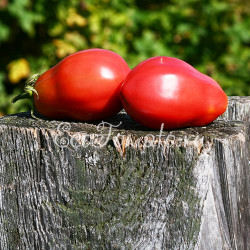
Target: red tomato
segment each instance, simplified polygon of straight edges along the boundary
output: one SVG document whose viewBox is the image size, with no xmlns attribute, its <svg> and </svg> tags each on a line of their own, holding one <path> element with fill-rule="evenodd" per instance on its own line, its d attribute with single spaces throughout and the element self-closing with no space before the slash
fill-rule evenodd
<svg viewBox="0 0 250 250">
<path fill-rule="evenodd" d="M 34 102 L 36 110 L 41 114 L 49 118 L 58 119 L 70 119 L 82 121 L 87 121 L 104 119 L 118 113 L 122 108 L 119 96 L 120 87 L 130 70 L 126 62 L 117 54 L 111 51 L 100 49 L 90 49 L 77 52 L 67 57 L 50 69 L 41 75 L 35 83 L 34 87 L 38 94 L 38 96 L 34 94 Z"/>
<path fill-rule="evenodd" d="M 130 72 L 124 82 L 121 88 L 121 98 L 124 108 L 129 115 L 136 121 L 147 127 L 155 129 L 159 129 L 164 122 L 164 129 L 173 129 L 194 126 L 204 126 L 210 123 L 225 111 L 227 107 L 227 97 L 218 83 L 211 78 L 201 73 L 190 65 L 183 61 L 175 58 L 167 57 L 153 57 L 141 63 Z"/>
</svg>

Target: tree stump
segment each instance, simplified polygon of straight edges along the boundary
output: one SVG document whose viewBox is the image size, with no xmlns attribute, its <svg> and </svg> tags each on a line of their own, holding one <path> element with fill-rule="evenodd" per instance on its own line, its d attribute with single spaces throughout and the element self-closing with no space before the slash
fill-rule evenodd
<svg viewBox="0 0 250 250">
<path fill-rule="evenodd" d="M 208 126 L 170 131 L 149 131 L 135 123 L 124 113 L 120 113 L 114 118 L 98 124 L 51 121 L 42 118 L 34 119 L 27 113 L 6 116 L 0 119 L 0 249 L 139 249 L 250 249 L 250 194 L 249 147 L 250 97 L 230 97 L 228 109 L 224 115 Z"/>
</svg>

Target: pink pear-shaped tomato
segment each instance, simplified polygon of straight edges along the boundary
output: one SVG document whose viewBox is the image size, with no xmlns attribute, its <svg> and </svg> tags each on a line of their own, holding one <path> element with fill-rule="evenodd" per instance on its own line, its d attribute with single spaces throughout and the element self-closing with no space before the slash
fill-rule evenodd
<svg viewBox="0 0 250 250">
<path fill-rule="evenodd" d="M 35 83 L 34 88 L 37 94 L 34 94 L 34 104 L 37 111 L 41 114 L 49 118 L 56 119 L 71 119 L 81 121 L 88 121 L 104 119 L 114 115 L 122 109 L 122 106 L 119 95 L 120 87 L 130 70 L 127 64 L 122 57 L 112 51 L 101 49 L 88 49 L 73 54 L 67 57 L 50 69 L 41 75 Z"/>
<path fill-rule="evenodd" d="M 203 74 L 184 61 L 175 58 L 167 57 L 154 57 L 142 62 L 138 65 L 129 73 L 122 86 L 120 94 L 124 109 L 137 122 L 147 127 L 154 129 L 159 129 L 163 123 L 165 129 L 173 129 L 194 126 L 203 126 L 207 125 L 213 121 L 219 116 L 224 113 L 227 107 L 227 96 L 217 82 L 211 78 Z"/>
</svg>

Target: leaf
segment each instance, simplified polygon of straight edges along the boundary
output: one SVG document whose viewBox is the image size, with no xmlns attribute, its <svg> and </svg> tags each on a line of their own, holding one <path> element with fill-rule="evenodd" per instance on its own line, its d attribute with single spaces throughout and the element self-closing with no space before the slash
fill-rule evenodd
<svg viewBox="0 0 250 250">
<path fill-rule="evenodd" d="M 8 26 L 1 22 L 1 19 L 0 22 L 0 43 L 7 40 L 9 38 L 10 32 L 10 28 Z"/>
<path fill-rule="evenodd" d="M 74 8 L 70 8 L 68 11 L 68 18 L 67 16 L 66 21 L 67 25 L 71 27 L 75 25 L 81 27 L 82 27 L 86 26 L 87 22 L 87 21 L 84 17 L 77 13 L 76 9 Z"/>
<path fill-rule="evenodd" d="M 85 37 L 80 34 L 80 33 L 76 31 L 74 32 L 69 32 L 65 33 L 64 37 L 66 41 L 70 42 L 72 44 L 77 48 L 80 49 L 86 47 L 87 47 L 86 41 Z"/>
<path fill-rule="evenodd" d="M 27 60 L 23 58 L 10 62 L 7 67 L 8 67 L 9 73 L 8 72 L 8 77 L 11 83 L 15 84 L 19 82 L 21 79 L 26 78 L 29 76 L 30 72 L 30 68 L 29 64 Z"/>
<path fill-rule="evenodd" d="M 31 36 L 35 34 L 35 27 L 34 27 L 36 23 L 40 23 L 44 21 L 44 17 L 42 14 L 32 11 L 31 6 L 32 8 L 32 2 L 29 0 L 14 0 L 14 1 L 8 4 L 7 8 L 9 12 L 12 16 L 17 18 L 22 29 L 24 31 L 30 35 L 32 35 Z"/>
<path fill-rule="evenodd" d="M 54 41 L 53 39 L 53 43 L 56 47 L 56 54 L 58 58 L 62 58 L 77 51 L 75 47 L 69 43 L 60 39 L 55 39 Z"/>
</svg>

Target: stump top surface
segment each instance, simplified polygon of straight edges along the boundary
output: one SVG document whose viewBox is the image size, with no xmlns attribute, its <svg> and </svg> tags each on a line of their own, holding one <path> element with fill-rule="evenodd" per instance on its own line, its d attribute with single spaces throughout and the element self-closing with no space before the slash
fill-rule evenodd
<svg viewBox="0 0 250 250">
<path fill-rule="evenodd" d="M 109 119 L 102 121 L 90 123 L 84 122 L 61 121 L 53 120 L 49 120 L 36 114 L 38 119 L 31 118 L 30 112 L 26 112 L 10 115 L 0 118 L 0 126 L 3 125 L 11 127 L 34 128 L 64 131 L 65 125 L 66 127 L 65 132 L 81 132 L 91 134 L 107 133 L 111 129 L 113 135 L 122 134 L 126 135 L 131 134 L 137 137 L 143 137 L 147 135 L 159 135 L 160 131 L 158 130 L 150 130 L 140 125 L 134 121 L 123 111 L 122 111 L 111 119 Z M 202 127 L 193 127 L 175 130 L 163 131 L 163 135 L 169 134 L 173 134 L 176 136 L 195 135 L 199 135 L 211 137 L 226 137 L 241 131 L 244 123 L 240 121 L 223 120 L 223 115 L 209 125 Z M 250 105 L 250 97 L 239 97 L 229 97 L 229 105 L 233 105 L 235 102 Z"/>
</svg>

